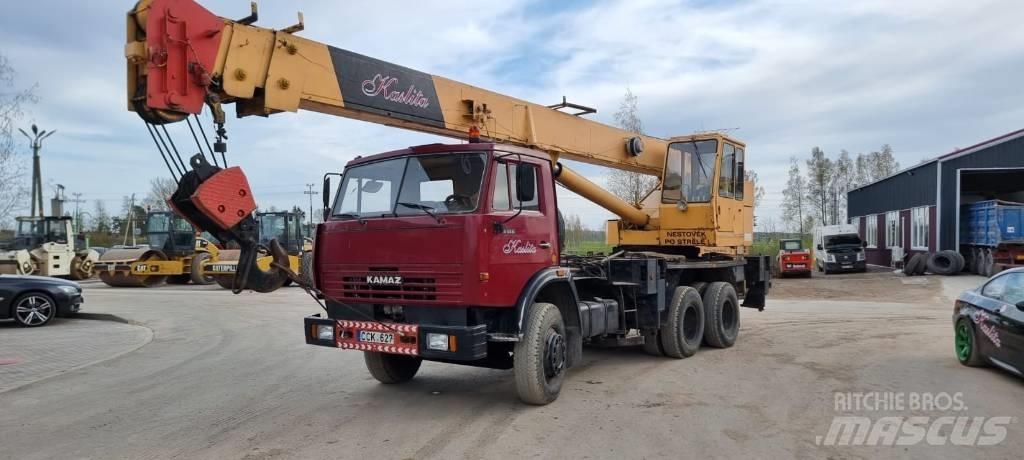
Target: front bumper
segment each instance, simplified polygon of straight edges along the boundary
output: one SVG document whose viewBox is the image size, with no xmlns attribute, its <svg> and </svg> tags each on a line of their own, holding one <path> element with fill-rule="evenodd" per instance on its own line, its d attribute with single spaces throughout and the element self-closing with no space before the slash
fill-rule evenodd
<svg viewBox="0 0 1024 460">
<path fill-rule="evenodd" d="M 867 267 L 866 261 L 856 261 L 854 262 L 844 262 L 826 263 L 824 267 L 831 272 L 854 272 L 865 271 Z"/>
<path fill-rule="evenodd" d="M 307 344 L 328 347 L 413 356 L 433 360 L 456 361 L 477 361 L 487 358 L 487 333 L 485 325 L 465 326 L 420 325 L 364 321 L 340 320 L 315 316 L 304 317 L 305 338 Z M 427 334 L 441 334 L 448 337 L 449 349 L 444 351 L 427 348 Z M 393 342 L 389 344 L 362 341 L 360 332 L 393 334 Z M 334 327 L 332 339 L 320 339 L 317 334 L 317 325 Z"/>
<path fill-rule="evenodd" d="M 62 291 L 57 295 L 53 296 L 57 306 L 57 310 L 58 314 L 63 316 L 76 313 L 81 309 L 81 304 L 84 303 L 84 298 L 80 292 L 76 294 L 69 294 Z"/>
</svg>

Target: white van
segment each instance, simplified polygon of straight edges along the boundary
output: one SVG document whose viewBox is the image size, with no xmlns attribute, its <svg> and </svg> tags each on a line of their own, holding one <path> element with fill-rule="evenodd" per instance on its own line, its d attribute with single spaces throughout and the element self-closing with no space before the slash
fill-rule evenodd
<svg viewBox="0 0 1024 460">
<path fill-rule="evenodd" d="M 866 271 L 866 254 L 864 248 L 866 244 L 860 237 L 856 226 L 848 224 L 818 226 L 814 232 L 815 265 L 819 272 L 827 274 L 838 272 Z"/>
</svg>

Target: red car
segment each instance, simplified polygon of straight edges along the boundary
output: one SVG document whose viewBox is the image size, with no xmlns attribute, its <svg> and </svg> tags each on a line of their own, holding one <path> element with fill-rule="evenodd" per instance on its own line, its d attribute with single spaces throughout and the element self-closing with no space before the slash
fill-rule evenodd
<svg viewBox="0 0 1024 460">
<path fill-rule="evenodd" d="M 798 239 L 784 239 L 780 241 L 780 248 L 777 259 L 778 268 L 780 276 L 798 276 L 811 277 L 812 265 L 810 251 L 803 248 L 802 240 Z"/>
</svg>

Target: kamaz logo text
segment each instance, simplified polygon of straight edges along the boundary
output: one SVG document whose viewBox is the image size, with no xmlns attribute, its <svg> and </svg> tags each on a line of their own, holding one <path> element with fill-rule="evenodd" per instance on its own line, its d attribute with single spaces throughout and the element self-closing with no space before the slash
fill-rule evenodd
<svg viewBox="0 0 1024 460">
<path fill-rule="evenodd" d="M 402 276 L 390 276 L 368 275 L 366 278 L 366 283 L 372 285 L 402 285 Z"/>
</svg>

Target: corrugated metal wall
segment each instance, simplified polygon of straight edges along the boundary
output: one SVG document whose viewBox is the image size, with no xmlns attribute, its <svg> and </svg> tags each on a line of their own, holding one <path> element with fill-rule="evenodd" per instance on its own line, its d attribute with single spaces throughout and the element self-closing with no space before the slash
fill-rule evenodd
<svg viewBox="0 0 1024 460">
<path fill-rule="evenodd" d="M 901 210 L 916 207 L 936 204 L 936 164 L 932 162 L 900 173 L 891 177 L 848 193 L 847 215 L 851 217 L 882 213 L 893 210 Z"/>
</svg>

